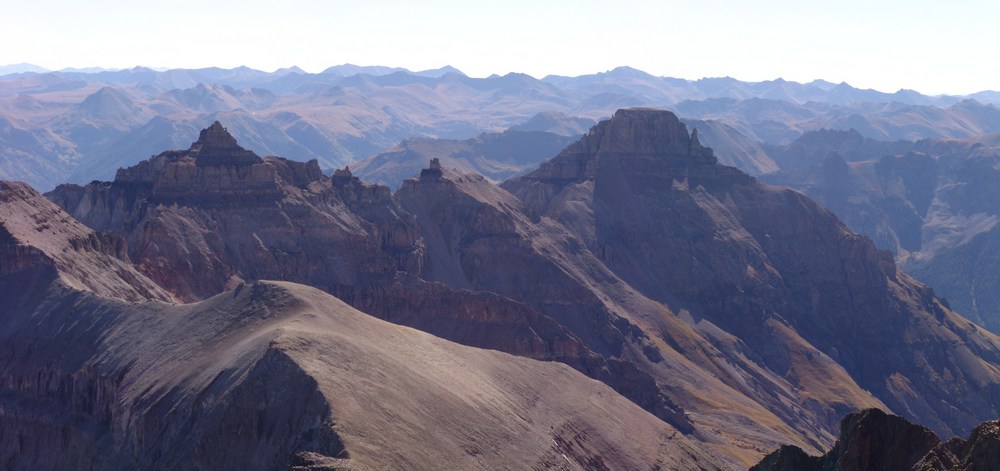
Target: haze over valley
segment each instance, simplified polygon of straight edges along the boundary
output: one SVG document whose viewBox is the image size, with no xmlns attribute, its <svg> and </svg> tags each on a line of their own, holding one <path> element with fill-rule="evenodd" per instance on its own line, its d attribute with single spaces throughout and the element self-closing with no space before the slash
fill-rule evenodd
<svg viewBox="0 0 1000 471">
<path fill-rule="evenodd" d="M 682 119 L 707 121 L 702 127 L 709 144 L 720 132 L 738 131 L 740 144 L 725 136 L 717 136 L 723 162 L 734 164 L 747 153 L 722 151 L 721 146 L 783 145 L 810 131 L 822 129 L 855 130 L 872 139 L 969 138 L 1000 131 L 1000 113 L 993 103 L 1000 97 L 991 91 L 965 96 L 927 96 L 911 91 L 884 93 L 818 81 L 802 84 L 788 81 L 744 82 L 729 78 L 687 80 L 658 77 L 625 66 L 597 74 L 574 77 L 549 76 L 539 80 L 521 73 L 473 79 L 450 67 L 413 73 L 398 68 L 342 65 L 312 75 L 293 68 L 267 73 L 247 68 L 154 70 L 138 68 L 119 71 L 23 73 L 0 76 L 0 168 L 5 178 L 23 180 L 45 191 L 63 182 L 85 183 L 95 179 L 110 179 L 119 167 L 131 165 L 164 149 L 182 147 L 196 131 L 220 119 L 258 153 L 302 160 L 317 159 L 324 172 L 389 151 L 407 139 L 429 138 L 462 140 L 515 128 L 575 138 L 619 108 L 645 106 L 675 110 Z M 545 153 L 511 147 L 508 153 L 525 154 L 518 161 L 468 167 L 500 180 L 554 155 L 559 146 L 543 144 L 541 135 L 533 140 Z M 755 175 L 777 169 L 761 154 L 740 166 Z M 408 175 L 398 174 L 396 184 Z"/>
<path fill-rule="evenodd" d="M 1000 81 L 991 46 L 1000 6 L 978 2 L 839 2 L 828 6 L 790 2 L 548 2 L 531 4 L 344 2 L 112 4 L 56 1 L 9 5 L 1 33 L 0 116 L 0 469 L 583 470 L 1000 470 Z"/>
</svg>

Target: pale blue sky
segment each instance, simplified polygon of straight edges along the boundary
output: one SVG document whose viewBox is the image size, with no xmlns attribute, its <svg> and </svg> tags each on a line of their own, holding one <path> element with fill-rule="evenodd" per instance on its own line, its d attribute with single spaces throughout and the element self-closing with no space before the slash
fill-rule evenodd
<svg viewBox="0 0 1000 471">
<path fill-rule="evenodd" d="M 773 0 L 734 2 L 713 0 L 687 1 L 439 1 L 435 2 L 287 0 L 283 2 L 248 0 L 242 2 L 177 0 L 166 2 L 0 0 L 0 64 L 28 62 L 52 69 L 95 66 L 122 68 L 137 66 L 166 67 L 247 66 L 268 71 L 295 64 L 312 73 L 340 63 L 398 66 L 416 70 L 452 65 L 473 76 L 521 72 L 540 77 L 550 74 L 575 75 L 605 71 L 624 64 L 655 74 L 692 79 L 725 76 L 754 81 L 782 78 L 803 82 L 818 78 L 886 91 L 908 88 L 931 94 L 1000 90 L 1000 62 L 997 54 L 1000 1 L 833 1 L 820 2 Z"/>
</svg>

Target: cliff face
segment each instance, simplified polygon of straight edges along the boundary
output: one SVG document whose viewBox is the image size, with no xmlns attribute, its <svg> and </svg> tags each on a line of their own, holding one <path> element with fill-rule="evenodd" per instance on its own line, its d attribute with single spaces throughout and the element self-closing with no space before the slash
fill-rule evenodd
<svg viewBox="0 0 1000 471">
<path fill-rule="evenodd" d="M 325 178 L 313 162 L 303 164 L 274 157 L 259 158 L 241 149 L 218 123 L 204 132 L 188 151 L 169 151 L 120 173 L 114 182 L 59 187 L 49 196 L 88 225 L 119 234 L 128 241 L 129 255 L 143 272 L 183 300 L 203 299 L 250 280 L 286 280 L 315 286 L 342 299 L 365 312 L 400 324 L 414 327 L 456 342 L 533 358 L 563 362 L 593 378 L 605 382 L 660 416 L 671 416 L 680 428 L 689 428 L 681 412 L 672 409 L 651 378 L 628 363 L 600 356 L 569 330 L 532 306 L 491 292 L 472 292 L 467 284 L 446 285 L 422 278 L 429 260 L 416 218 L 397 203 L 386 187 L 363 184 L 346 169 Z"/>
<path fill-rule="evenodd" d="M 995 333 L 1000 331 L 1000 298 L 996 287 L 1000 285 L 991 261 L 997 258 L 997 222 L 1000 218 L 1000 152 L 991 136 L 965 140 L 926 139 L 914 142 L 902 141 L 891 143 L 862 139 L 857 133 L 825 131 L 804 134 L 798 141 L 768 152 L 782 159 L 782 171 L 761 177 L 765 182 L 789 186 L 802 191 L 833 212 L 852 229 L 871 238 L 878 247 L 892 251 L 904 271 L 934 287 L 937 294 L 948 301 L 953 310 Z"/>
<path fill-rule="evenodd" d="M 312 283 L 332 291 L 351 289 L 367 277 L 393 277 L 398 268 L 419 271 L 420 248 L 409 217 L 398 210 L 386 188 L 362 185 L 356 179 L 334 180 L 323 176 L 314 160 L 305 164 L 274 157 L 261 158 L 241 148 L 217 122 L 185 151 L 167 151 L 134 167 L 120 170 L 114 182 L 93 184 L 83 187 L 64 185 L 48 195 L 86 225 L 124 235 L 128 243 L 130 257 L 143 270 L 182 299 L 193 300 L 211 296 L 246 279 L 288 279 Z"/>
<path fill-rule="evenodd" d="M 946 433 L 971 429 L 976 423 L 997 413 L 991 402 L 1000 379 L 994 367 L 1000 359 L 997 339 L 978 330 L 938 302 L 929 290 L 897 270 L 889 253 L 878 251 L 870 241 L 847 230 L 834 216 L 797 192 L 761 185 L 738 170 L 716 165 L 710 151 L 701 147 L 670 112 L 628 110 L 593 128 L 588 136 L 530 174 L 506 182 L 503 186 L 520 198 L 532 213 L 557 220 L 574 231 L 611 271 L 645 295 L 699 319 L 705 319 L 741 340 L 762 364 L 791 382 L 805 406 L 814 408 L 832 422 L 868 391 L 894 410 Z M 846 390 L 833 386 L 825 377 L 844 371 L 851 379 Z M 988 364 L 961 359 L 984 358 Z"/>
<path fill-rule="evenodd" d="M 133 301 L 150 299 L 171 300 L 171 296 L 152 281 L 135 270 L 130 263 L 124 241 L 121 237 L 107 233 L 97 233 L 75 220 L 50 201 L 24 183 L 0 182 L 0 276 L 31 278 L 37 276 L 42 280 L 58 277 L 69 286 L 93 292 L 99 295 Z M 5 297 L 15 298 L 16 291 L 10 291 Z"/>
</svg>

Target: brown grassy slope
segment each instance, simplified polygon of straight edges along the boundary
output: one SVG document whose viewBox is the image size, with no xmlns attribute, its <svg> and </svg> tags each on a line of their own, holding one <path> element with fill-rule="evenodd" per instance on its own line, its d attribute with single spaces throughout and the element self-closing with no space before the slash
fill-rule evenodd
<svg viewBox="0 0 1000 471">
<path fill-rule="evenodd" d="M 294 464 L 337 465 L 352 469 L 412 469 L 645 468 L 656 465 L 672 469 L 708 469 L 731 466 L 727 461 L 607 388 L 563 365 L 460 346 L 414 330 L 374 319 L 313 288 L 288 283 L 258 282 L 195 304 L 175 306 L 159 303 L 127 304 L 52 285 L 32 310 L 4 310 L 3 397 L 0 432 L 0 459 L 10 467 L 62 467 L 87 463 L 97 466 L 214 469 L 225 467 L 268 469 Z M 5 276 L 0 283 L 7 288 L 17 283 Z M 46 382 L 26 381 L 43 376 Z"/>
</svg>

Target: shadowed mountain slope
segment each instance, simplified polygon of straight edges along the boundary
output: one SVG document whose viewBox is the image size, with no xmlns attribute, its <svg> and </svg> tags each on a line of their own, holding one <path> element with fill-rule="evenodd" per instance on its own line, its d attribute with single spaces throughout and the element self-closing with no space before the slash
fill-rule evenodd
<svg viewBox="0 0 1000 471">
<path fill-rule="evenodd" d="M 0 343 L 0 464 L 6 469 L 175 469 L 436 469 L 560 468 L 626 468 L 717 469 L 733 467 L 733 463 L 600 384 L 563 365 L 462 346 L 414 330 L 375 319 L 314 288 L 283 282 L 244 284 L 200 302 L 181 306 L 140 298 L 154 293 L 129 292 L 123 287 L 148 283 L 124 261 L 109 271 L 108 255 L 95 245 L 79 245 L 81 226 L 56 208 L 40 213 L 47 226 L 41 232 L 29 226 L 43 221 L 22 210 L 26 206 L 44 208 L 48 201 L 21 185 L 3 183 L 0 189 L 2 271 L 0 275 Z M 76 287 L 79 272 L 89 275 L 88 282 Z M 52 258 L 54 249 L 73 262 Z"/>
<path fill-rule="evenodd" d="M 843 411 L 842 395 L 826 388 L 828 375 L 805 365 L 838 365 L 862 388 L 898 412 L 946 433 L 966 430 L 997 413 L 993 400 L 1000 377 L 1000 345 L 997 338 L 981 331 L 942 305 L 927 288 L 897 270 L 889 253 L 878 251 L 870 241 L 849 231 L 834 216 L 799 193 L 763 185 L 736 169 L 717 165 L 711 150 L 701 146 L 670 113 L 652 110 L 622 110 L 534 172 L 502 184 L 521 199 L 532 213 L 557 219 L 579 236 L 612 272 L 645 295 L 674 309 L 711 322 L 742 341 L 766 367 L 782 375 L 812 400 Z M 926 380 L 946 374 L 948 381 Z"/>
<path fill-rule="evenodd" d="M 95 232 L 74 219 L 57 206 L 26 184 L 0 181 L 0 260 L 0 276 L 11 276 L 28 268 L 41 270 L 56 276 L 69 287 L 91 291 L 103 296 L 132 301 L 151 299 L 168 301 L 173 298 L 155 283 L 134 269 L 128 259 L 124 240 L 119 236 Z M 4 297 L 15 299 L 19 293 L 13 290 L 4 292 Z"/>
<path fill-rule="evenodd" d="M 787 185 L 802 191 L 835 213 L 851 228 L 872 238 L 878 247 L 892 251 L 904 270 L 934 287 L 956 312 L 995 332 L 1000 331 L 1000 299 L 996 295 L 999 284 L 989 261 L 996 258 L 997 222 L 1000 218 L 1000 171 L 1000 152 L 987 139 L 900 141 L 888 143 L 864 139 L 859 134 L 826 131 L 810 134 L 778 151 L 769 151 L 781 161 L 798 159 L 799 164 L 760 178 L 771 183 Z"/>
</svg>

